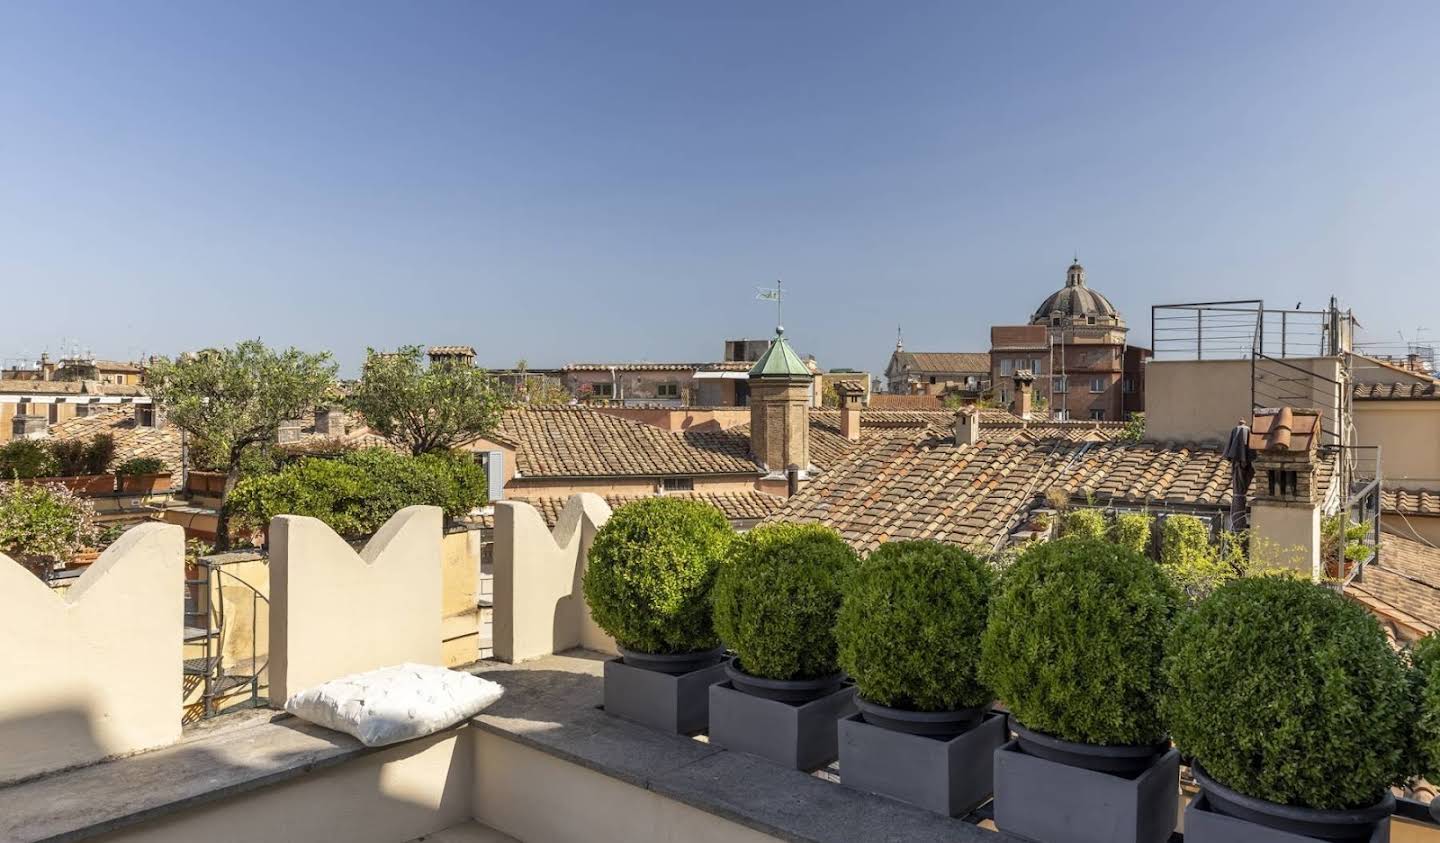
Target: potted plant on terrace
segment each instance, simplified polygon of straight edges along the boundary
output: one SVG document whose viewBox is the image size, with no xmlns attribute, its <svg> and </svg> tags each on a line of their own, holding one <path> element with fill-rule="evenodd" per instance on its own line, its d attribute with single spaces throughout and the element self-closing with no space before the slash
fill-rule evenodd
<svg viewBox="0 0 1440 843">
<path fill-rule="evenodd" d="M 596 623 L 616 640 L 621 657 L 605 664 L 604 703 L 607 712 L 668 731 L 687 734 L 705 729 L 708 722 L 708 686 L 724 678 L 723 652 L 713 626 L 711 596 L 716 570 L 734 534 L 723 514 L 713 507 L 691 500 L 655 497 L 622 506 L 597 533 L 591 547 L 583 582 L 584 596 Z"/>
<path fill-rule="evenodd" d="M 1163 649 L 1180 597 L 1151 560 L 1116 544 L 1072 537 L 1028 548 L 1006 572 L 1001 590 L 992 601 L 981 650 L 981 677 L 1009 707 L 1016 739 L 995 752 L 995 823 L 1002 829 L 1037 841 L 1142 841 L 1160 843 L 1172 833 L 1177 809 L 1178 754 L 1168 746 L 1158 710 Z"/>
<path fill-rule="evenodd" d="M 835 759 L 837 753 L 836 720 L 854 712 L 854 689 L 845 685 L 838 666 L 834 627 L 841 600 L 841 581 L 858 560 L 854 552 L 834 530 L 816 525 L 774 524 L 760 526 L 736 540 L 716 577 L 714 601 L 715 629 L 736 655 L 725 667 L 729 680 L 710 688 L 711 743 L 756 754 L 798 769 L 814 769 Z"/>
<path fill-rule="evenodd" d="M 928 542 L 888 542 L 872 553 L 845 582 L 836 629 L 840 663 L 856 684 L 858 713 L 839 722 L 839 747 L 842 784 L 896 798 L 952 816 L 962 815 L 988 799 L 992 789 L 993 753 L 1007 738 L 1004 715 L 988 711 L 994 695 L 978 676 L 981 640 L 995 578 L 987 564 L 957 546 Z"/>
<path fill-rule="evenodd" d="M 137 457 L 125 461 L 114 470 L 119 482 L 120 493 L 135 494 L 149 494 L 164 491 L 169 488 L 171 476 L 165 469 L 165 464 L 160 459 L 152 457 Z"/>
<path fill-rule="evenodd" d="M 1415 706 L 1410 679 L 1401 656 L 1391 649 L 1378 622 L 1363 608 L 1328 588 L 1290 577 L 1270 576 L 1231 581 L 1214 592 L 1178 623 L 1170 639 L 1163 672 L 1168 686 L 1161 709 L 1178 748 L 1189 757 L 1203 796 L 1186 807 L 1186 841 L 1289 841 L 1306 837 L 1321 839 L 1385 839 L 1381 832 L 1395 804 L 1388 787 L 1403 783 L 1414 764 L 1411 743 Z"/>
</svg>

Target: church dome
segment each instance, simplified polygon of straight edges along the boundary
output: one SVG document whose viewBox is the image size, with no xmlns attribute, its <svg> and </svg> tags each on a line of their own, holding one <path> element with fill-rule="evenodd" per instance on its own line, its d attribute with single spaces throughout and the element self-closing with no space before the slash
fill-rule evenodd
<svg viewBox="0 0 1440 843">
<path fill-rule="evenodd" d="M 1046 298 L 1032 316 L 1031 324 L 1048 324 L 1055 315 L 1072 320 L 1086 320 L 1093 316 L 1098 323 L 1118 324 L 1121 320 L 1118 311 L 1104 295 L 1088 287 L 1085 282 L 1084 268 L 1077 261 L 1068 268 L 1066 285 Z"/>
</svg>

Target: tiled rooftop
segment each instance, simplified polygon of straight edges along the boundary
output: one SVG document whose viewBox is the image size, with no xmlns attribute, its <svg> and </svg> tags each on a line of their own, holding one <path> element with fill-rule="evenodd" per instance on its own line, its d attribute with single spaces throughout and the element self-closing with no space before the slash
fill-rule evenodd
<svg viewBox="0 0 1440 843">
<path fill-rule="evenodd" d="M 989 352 L 898 352 L 900 364 L 909 363 L 912 370 L 923 372 L 952 373 L 989 373 L 991 366 Z"/>
<path fill-rule="evenodd" d="M 599 371 L 608 371 L 612 369 L 623 372 L 664 371 L 720 371 L 747 372 L 754 363 L 739 361 L 725 361 L 721 362 L 637 362 L 620 363 L 582 362 L 568 364 L 562 367 L 562 371 L 574 372 Z"/>
<path fill-rule="evenodd" d="M 1358 400 L 1440 400 L 1440 392 L 1436 388 L 1440 385 L 1433 381 L 1426 383 L 1403 382 L 1356 384 L 1354 388 L 1354 398 Z"/>
<path fill-rule="evenodd" d="M 762 519 L 779 510 L 784 502 L 785 498 L 754 490 L 725 492 L 666 492 L 665 497 L 695 500 L 717 507 L 730 521 L 749 521 Z M 527 503 L 536 508 L 549 526 L 553 529 L 569 497 L 515 497 L 506 499 Z M 614 509 L 648 496 L 632 495 L 605 495 L 605 501 Z"/>
<path fill-rule="evenodd" d="M 137 425 L 135 405 L 127 404 L 90 416 L 65 420 L 49 427 L 50 438 L 58 440 L 74 439 L 88 441 L 98 434 L 107 433 L 114 437 L 115 453 L 110 469 L 133 458 L 155 457 L 165 464 L 167 471 L 178 472 L 182 464 L 182 439 L 180 431 L 172 426 L 152 427 Z"/>
<path fill-rule="evenodd" d="M 1407 515 L 1440 516 L 1440 490 L 1432 489 L 1411 490 L 1395 489 L 1383 489 L 1381 495 L 1381 511 Z"/>
<path fill-rule="evenodd" d="M 126 396 L 141 396 L 146 394 L 144 388 L 138 385 L 105 384 L 94 381 L 54 381 L 11 379 L 0 379 L 0 394 L 79 395 Z"/>
<path fill-rule="evenodd" d="M 1382 537 L 1382 549 L 1378 562 L 1365 566 L 1361 579 L 1351 582 L 1345 591 L 1383 614 L 1399 614 L 1410 624 L 1428 632 L 1440 629 L 1440 551 L 1425 544 L 1385 533 Z"/>
</svg>

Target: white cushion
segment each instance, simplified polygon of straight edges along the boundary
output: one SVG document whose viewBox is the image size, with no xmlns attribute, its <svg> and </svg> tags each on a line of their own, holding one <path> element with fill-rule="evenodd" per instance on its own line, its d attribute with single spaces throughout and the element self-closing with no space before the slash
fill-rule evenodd
<svg viewBox="0 0 1440 843">
<path fill-rule="evenodd" d="M 436 666 L 406 663 L 338 678 L 292 695 L 285 703 L 286 712 L 321 726 L 350 734 L 368 746 L 382 746 L 434 733 L 475 715 L 499 699 L 505 690 L 500 684 L 468 674 Z"/>
</svg>

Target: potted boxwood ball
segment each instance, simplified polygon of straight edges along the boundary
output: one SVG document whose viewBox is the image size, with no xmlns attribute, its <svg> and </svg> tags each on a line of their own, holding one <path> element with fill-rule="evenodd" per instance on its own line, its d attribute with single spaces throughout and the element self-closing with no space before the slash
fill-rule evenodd
<svg viewBox="0 0 1440 843">
<path fill-rule="evenodd" d="M 1001 828 L 1036 840 L 1119 839 L 1164 841 L 1173 829 L 1177 803 L 1178 755 L 1169 747 L 1158 709 L 1164 644 L 1181 598 L 1155 563 L 1132 550 L 1101 540 L 1066 538 L 1029 547 L 1005 573 L 1003 585 L 993 601 L 981 648 L 981 677 L 1009 708 L 1016 741 L 996 753 L 996 822 Z M 1133 817 L 1104 816 L 1118 804 L 1129 805 Z M 1105 829 L 1126 828 L 1121 838 L 1105 837 Z M 1054 800 L 1073 801 L 1060 811 Z"/>
<path fill-rule="evenodd" d="M 622 659 L 606 663 L 605 710 L 659 728 L 683 733 L 704 729 L 708 704 L 707 686 L 723 677 L 722 652 L 713 624 L 711 596 L 717 568 L 735 534 L 721 512 L 708 505 L 687 499 L 658 497 L 639 500 L 619 508 L 597 532 L 590 549 L 582 588 L 594 622 L 615 639 Z"/>
<path fill-rule="evenodd" d="M 772 524 L 759 526 L 735 541 L 717 576 L 714 596 L 715 628 L 736 656 L 725 666 L 729 681 L 710 687 L 710 741 L 716 745 L 761 756 L 796 769 L 814 769 L 834 759 L 838 753 L 836 720 L 853 713 L 854 688 L 845 686 L 837 662 L 834 626 L 841 599 L 840 584 L 858 558 L 835 531 L 815 525 Z"/>
<path fill-rule="evenodd" d="M 1161 709 L 1178 748 L 1193 760 L 1192 770 L 1205 800 L 1186 809 L 1186 840 L 1233 840 L 1239 827 L 1249 839 L 1289 839 L 1295 834 L 1325 839 L 1366 839 L 1395 807 L 1389 787 L 1403 783 L 1415 761 L 1411 743 L 1416 712 L 1411 677 L 1400 655 L 1391 648 L 1378 622 L 1363 608 L 1328 588 L 1289 577 L 1269 576 L 1232 581 L 1214 592 L 1181 620 L 1170 639 L 1163 672 L 1168 686 Z"/>
<path fill-rule="evenodd" d="M 835 531 L 816 525 L 772 524 L 759 526 L 737 540 L 717 576 L 714 599 L 714 624 L 723 641 L 736 653 L 728 674 L 737 689 L 755 696 L 800 703 L 833 692 L 843 680 L 838 667 L 834 627 L 841 600 L 840 581 L 858 557 Z"/>
<path fill-rule="evenodd" d="M 1414 679 L 1418 694 L 1418 716 L 1415 726 L 1415 743 L 1418 756 L 1416 760 L 1417 774 L 1431 782 L 1440 781 L 1440 636 L 1432 632 L 1417 643 L 1411 653 L 1414 670 Z M 1430 802 L 1430 813 L 1435 820 L 1440 821 L 1440 798 Z"/>
<path fill-rule="evenodd" d="M 846 580 L 836 628 L 840 664 L 856 684 L 858 714 L 840 722 L 841 780 L 847 785 L 893 797 L 951 815 L 964 813 L 987 799 L 991 791 L 993 754 L 1007 736 L 1003 715 L 987 715 L 994 695 L 979 678 L 980 647 L 995 578 L 990 566 L 959 547 L 927 541 L 886 543 L 870 554 Z"/>
</svg>

